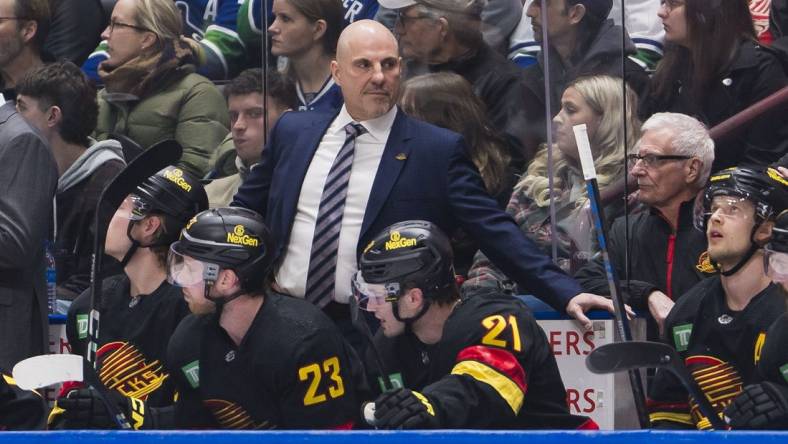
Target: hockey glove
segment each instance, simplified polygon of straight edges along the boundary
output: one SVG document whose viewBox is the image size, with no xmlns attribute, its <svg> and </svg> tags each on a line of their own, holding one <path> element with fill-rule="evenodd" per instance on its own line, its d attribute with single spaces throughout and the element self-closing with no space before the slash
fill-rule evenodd
<svg viewBox="0 0 788 444">
<path fill-rule="evenodd" d="M 407 389 L 397 389 L 380 395 L 375 402 L 375 426 L 384 429 L 434 429 L 441 427 L 434 407 L 427 397 L 418 392 Z"/>
<path fill-rule="evenodd" d="M 743 390 L 724 411 L 726 421 L 735 429 L 788 429 L 788 387 L 781 386 L 770 382 L 761 382 L 763 383 L 745 386 Z"/>
<path fill-rule="evenodd" d="M 77 389 L 70 392 L 57 400 L 55 409 L 61 410 L 59 415 L 62 419 L 62 428 L 73 429 L 109 429 L 118 428 L 118 423 L 109 411 L 106 405 L 95 389 Z M 124 414 L 131 425 L 135 429 L 141 428 L 144 422 L 145 406 L 143 400 L 124 396 L 115 391 L 110 390 L 107 395 L 108 401 L 113 403 L 119 412 Z"/>
</svg>

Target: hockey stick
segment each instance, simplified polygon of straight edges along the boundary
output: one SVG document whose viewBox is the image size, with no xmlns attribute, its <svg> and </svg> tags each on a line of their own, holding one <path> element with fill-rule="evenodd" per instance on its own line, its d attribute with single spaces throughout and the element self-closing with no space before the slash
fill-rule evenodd
<svg viewBox="0 0 788 444">
<path fill-rule="evenodd" d="M 722 421 L 709 401 L 683 362 L 677 351 L 668 345 L 656 342 L 638 341 L 629 341 L 602 345 L 593 350 L 586 358 L 586 366 L 592 373 L 601 374 L 623 371 L 635 371 L 640 368 L 659 368 L 671 371 L 681 382 L 692 398 L 696 400 L 699 410 L 710 422 L 713 428 L 717 430 L 727 430 L 726 424 Z"/>
<path fill-rule="evenodd" d="M 605 230 L 605 223 L 603 210 L 600 206 L 600 197 L 593 158 L 587 134 L 587 128 L 585 124 L 573 126 L 578 151 L 596 230 L 599 247 L 601 253 L 615 311 L 614 319 L 619 335 L 623 341 L 632 341 L 632 336 L 618 279 L 610 261 L 607 245 L 607 238 Z M 629 370 L 629 378 L 639 423 L 642 429 L 650 428 L 650 422 L 646 407 L 643 385 L 641 375 L 638 370 Z"/>
<path fill-rule="evenodd" d="M 380 378 L 381 390 L 385 392 L 396 388 L 391 384 L 380 354 L 375 344 L 371 330 L 365 319 L 362 318 L 361 311 L 354 296 L 349 299 L 349 306 L 351 314 L 351 323 L 361 334 L 368 346 L 373 356 L 375 366 Z"/>
<path fill-rule="evenodd" d="M 52 385 L 73 381 L 86 383 L 90 389 L 94 390 L 120 429 L 132 429 L 125 415 L 109 399 L 108 390 L 100 381 L 92 365 L 85 360 L 83 356 L 66 354 L 47 354 L 27 358 L 17 363 L 12 370 L 12 374 L 18 386 L 25 390 L 33 390 Z"/>
<path fill-rule="evenodd" d="M 133 192 L 143 181 L 163 168 L 178 161 L 182 153 L 182 147 L 175 140 L 165 140 L 154 145 L 131 161 L 112 181 L 107 184 L 101 194 L 97 204 L 94 224 L 95 228 L 90 283 L 89 341 L 86 350 L 86 360 L 95 366 L 95 362 L 98 340 L 100 317 L 99 309 L 102 295 L 102 264 L 107 230 L 114 211 L 118 208 L 127 195 Z"/>
</svg>

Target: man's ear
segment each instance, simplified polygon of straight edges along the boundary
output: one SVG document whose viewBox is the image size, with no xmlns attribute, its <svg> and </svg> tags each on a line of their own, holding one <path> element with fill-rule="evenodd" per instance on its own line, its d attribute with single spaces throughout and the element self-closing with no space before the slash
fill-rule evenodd
<svg viewBox="0 0 788 444">
<path fill-rule="evenodd" d="M 156 241 L 157 236 L 156 234 L 159 229 L 162 228 L 163 222 L 160 216 L 156 215 L 149 215 L 134 225 L 137 230 L 139 230 L 136 237 L 141 240 L 142 245 L 148 245 Z"/>
<path fill-rule="evenodd" d="M 335 59 L 330 62 L 330 69 L 334 82 L 341 87 L 341 75 L 338 63 Z"/>
<path fill-rule="evenodd" d="M 240 280 L 237 274 L 233 270 L 229 269 L 222 269 L 219 273 L 216 282 L 215 287 L 223 293 L 228 294 L 233 293 L 239 288 L 241 284 Z"/>
<path fill-rule="evenodd" d="M 757 244 L 761 246 L 766 244 L 770 240 L 774 224 L 774 220 L 770 220 L 764 222 L 759 226 L 754 235 L 754 239 Z"/>
<path fill-rule="evenodd" d="M 579 24 L 583 19 L 587 11 L 585 5 L 579 3 L 569 8 L 568 9 L 568 16 L 570 24 L 575 25 Z"/>
<path fill-rule="evenodd" d="M 449 24 L 446 18 L 444 17 L 439 17 L 437 21 L 440 27 L 439 29 L 439 33 L 442 39 L 445 39 L 449 33 Z"/>
<path fill-rule="evenodd" d="M 60 124 L 63 119 L 62 110 L 57 106 L 52 105 L 48 110 L 47 119 L 47 125 L 49 128 L 53 128 Z"/>
<path fill-rule="evenodd" d="M 685 164 L 685 184 L 693 184 L 697 182 L 701 173 L 702 161 L 698 158 L 692 158 Z"/>
</svg>

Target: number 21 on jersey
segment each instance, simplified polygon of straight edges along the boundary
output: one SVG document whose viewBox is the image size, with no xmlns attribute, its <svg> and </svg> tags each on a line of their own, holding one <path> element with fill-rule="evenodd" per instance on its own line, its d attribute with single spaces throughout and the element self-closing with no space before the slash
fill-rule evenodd
<svg viewBox="0 0 788 444">
<path fill-rule="evenodd" d="M 502 315 L 493 315 L 487 317 L 482 320 L 482 326 L 488 330 L 482 339 L 482 344 L 503 348 L 510 348 L 517 352 L 521 352 L 521 340 L 517 320 L 514 315 L 510 315 L 506 318 Z M 511 330 L 511 346 L 504 338 L 509 335 L 504 334 L 504 330 Z"/>
<path fill-rule="evenodd" d="M 298 372 L 300 381 L 309 381 L 309 386 L 303 400 L 304 406 L 308 406 L 321 403 L 326 401 L 330 398 L 332 399 L 341 397 L 345 393 L 343 380 L 340 374 L 340 360 L 335 356 L 320 363 L 314 363 L 299 368 Z M 326 378 L 326 384 L 320 383 Z"/>
</svg>

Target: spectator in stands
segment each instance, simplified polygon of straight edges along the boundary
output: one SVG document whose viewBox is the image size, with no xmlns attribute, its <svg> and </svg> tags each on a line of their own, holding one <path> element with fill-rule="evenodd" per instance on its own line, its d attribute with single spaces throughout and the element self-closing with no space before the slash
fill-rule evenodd
<svg viewBox="0 0 788 444">
<path fill-rule="evenodd" d="M 669 111 L 693 115 L 710 128 L 778 90 L 788 82 L 779 59 L 772 50 L 758 45 L 746 0 L 711 1 L 689 0 L 665 0 L 659 12 L 666 30 L 666 45 L 664 58 L 660 63 L 641 105 L 641 115 L 645 117 L 657 112 Z M 754 120 L 734 137 L 716 143 L 713 171 L 737 165 L 766 165 L 780 158 L 788 149 L 788 105 L 781 105 L 776 109 Z"/>
<path fill-rule="evenodd" d="M 522 231 L 546 253 L 550 253 L 552 236 L 558 236 L 558 264 L 569 273 L 591 257 L 596 246 L 592 241 L 587 214 L 583 209 L 588 203 L 573 130 L 573 125 L 586 124 L 597 171 L 599 185 L 602 190 L 624 174 L 622 160 L 628 147 L 634 145 L 640 130 L 635 107 L 628 107 L 626 115 L 622 113 L 624 99 L 620 79 L 607 76 L 595 76 L 576 80 L 564 91 L 559 114 L 553 119 L 556 133 L 552 169 L 548 164 L 548 148 L 543 145 L 520 182 L 516 185 L 506 211 L 512 215 Z M 473 265 L 462 288 L 464 292 L 485 291 L 491 287 L 497 287 L 523 294 L 527 289 L 516 289 L 514 282 L 496 267 L 482 252 L 475 255 Z M 551 221 L 549 208 L 551 191 L 549 181 L 551 171 L 554 178 L 552 192 L 555 202 L 557 221 Z M 637 96 L 627 87 L 627 101 L 634 104 Z M 619 205 L 615 203 L 605 208 L 609 218 Z M 628 129 L 626 135 L 621 121 L 626 121 Z"/>
<path fill-rule="evenodd" d="M 44 50 L 52 55 L 56 60 L 67 59 L 78 65 L 82 64 L 100 42 L 100 34 L 106 26 L 111 11 L 105 11 L 101 0 L 51 0 L 51 12 L 52 18 L 50 31 L 44 45 Z"/>
<path fill-rule="evenodd" d="M 201 178 L 208 171 L 208 159 L 227 133 L 229 124 L 226 105 L 219 90 L 207 79 L 195 73 L 191 48 L 182 38 L 180 31 L 182 27 L 181 18 L 175 5 L 168 1 L 146 0 L 119 0 L 114 8 L 110 24 L 102 36 L 108 40 L 109 58 L 100 64 L 99 73 L 106 86 L 99 94 L 99 112 L 96 139 L 105 140 L 112 134 L 123 134 L 146 148 L 164 139 L 174 139 L 183 146 L 183 156 L 179 164 Z"/>
<path fill-rule="evenodd" d="M 642 205 L 641 211 L 629 216 L 628 223 L 623 217 L 614 221 L 608 235 L 608 253 L 623 287 L 628 292 L 628 303 L 637 310 L 646 311 L 650 314 L 646 336 L 652 340 L 656 339 L 674 302 L 698 282 L 716 272 L 708 257 L 705 234 L 693 228 L 692 218 L 694 198 L 707 181 L 714 157 L 714 144 L 704 126 L 694 118 L 681 114 L 661 113 L 653 116 L 643 124 L 641 138 L 629 158 L 630 173 L 636 178 L 640 189 L 636 198 Z M 596 258 L 576 273 L 575 277 L 587 291 L 609 294 L 609 286 L 601 258 Z M 628 276 L 626 262 L 630 263 Z"/>
<path fill-rule="evenodd" d="M 0 56 L 0 105 L 6 101 L 13 101 L 16 95 L 15 86 L 27 72 L 43 64 L 42 53 L 42 48 L 46 40 L 50 25 L 50 9 L 48 0 L 0 0 Z"/>
<path fill-rule="evenodd" d="M 404 82 L 399 105 L 406 114 L 443 128 L 462 134 L 468 146 L 468 154 L 480 173 L 487 192 L 497 200 L 501 208 L 505 208 L 511 194 L 516 177 L 509 164 L 510 160 L 505 140 L 494 130 L 485 112 L 484 104 L 473 92 L 471 85 L 459 75 L 451 72 L 441 72 L 421 75 L 410 79 Z M 455 271 L 461 275 L 466 275 L 474 254 L 480 247 L 462 230 L 457 230 L 451 237 L 454 256 Z"/>
<path fill-rule="evenodd" d="M 629 56 L 637 63 L 642 66 L 649 72 L 653 72 L 663 53 L 664 29 L 661 21 L 657 15 L 660 5 L 660 1 L 648 0 L 626 0 L 626 7 L 624 11 L 627 31 L 637 50 L 636 54 Z M 519 25 L 512 34 L 508 44 L 508 58 L 520 66 L 524 68 L 536 62 L 536 57 L 540 50 L 540 44 L 535 40 L 531 18 L 528 14 L 528 8 L 524 8 Z M 621 8 L 621 2 L 614 2 L 608 18 L 613 19 L 615 24 L 620 25 L 622 17 Z"/>
<path fill-rule="evenodd" d="M 485 112 L 484 103 L 474 94 L 470 84 L 458 74 L 447 72 L 441 72 L 422 75 L 410 79 L 403 83 L 399 105 L 407 115 L 462 134 L 469 148 L 468 154 L 480 172 L 488 193 L 497 199 L 503 208 L 508 201 L 513 186 L 514 174 L 509 168 L 509 156 L 503 139 L 493 128 Z"/>
<path fill-rule="evenodd" d="M 236 31 L 239 9 L 239 0 L 173 0 L 180 10 L 183 23 L 182 33 L 187 37 L 186 42 L 190 45 L 195 56 L 198 73 L 214 80 L 231 79 L 247 64 L 247 53 Z M 90 78 L 98 83 L 103 82 L 98 73 L 98 65 L 108 58 L 106 36 L 81 67 Z"/>
<path fill-rule="evenodd" d="M 342 28 L 343 10 L 341 0 L 273 0 L 274 22 L 268 27 L 268 33 L 271 38 L 271 53 L 275 56 L 287 57 L 286 73 L 295 82 L 299 103 L 298 110 L 310 110 L 337 111 L 343 102 L 340 90 L 331 77 L 330 64 L 334 58 L 338 38 Z"/>
<path fill-rule="evenodd" d="M 63 61 L 46 65 L 29 73 L 18 85 L 17 110 L 48 142 L 58 167 L 59 178 L 54 210 L 56 222 L 53 253 L 56 259 L 58 299 L 72 300 L 89 286 L 91 257 L 93 250 L 93 225 L 97 202 L 104 187 L 125 165 L 120 144 L 113 140 L 97 142 L 88 138 L 95 127 L 98 110 L 95 89 L 79 68 L 71 62 Z"/>
<path fill-rule="evenodd" d="M 644 89 L 647 78 L 644 68 L 627 57 L 636 54 L 636 48 L 628 36 L 624 36 L 625 46 L 622 50 L 622 27 L 615 25 L 612 19 L 607 19 L 614 0 L 533 0 L 527 8 L 527 15 L 531 18 L 535 41 L 542 43 L 542 22 L 547 21 L 549 49 L 551 114 L 558 109 L 559 100 L 565 88 L 574 80 L 583 76 L 603 74 L 624 78 L 638 94 Z M 544 53 L 540 52 L 537 62 L 525 70 L 525 96 L 521 100 L 526 114 L 528 139 L 525 148 L 537 146 L 546 140 L 545 108 L 546 104 Z"/>
<path fill-rule="evenodd" d="M 506 137 L 512 167 L 521 172 L 534 153 L 522 150 L 526 134 L 526 123 L 522 105 L 524 94 L 520 70 L 484 42 L 481 31 L 481 15 L 484 2 L 480 0 L 379 0 L 382 6 L 391 9 L 396 9 L 398 14 L 395 31 L 399 39 L 401 55 L 406 59 L 411 59 L 426 65 L 431 72 L 449 71 L 459 74 L 473 86 L 473 90 L 486 106 L 488 115 L 496 130 Z"/>
<path fill-rule="evenodd" d="M 761 380 L 756 367 L 762 356 L 769 327 L 786 312 L 786 305 L 780 284 L 773 283 L 764 268 L 764 245 L 770 238 L 776 216 L 788 208 L 788 182 L 774 170 L 742 168 L 737 167 L 723 170 L 712 175 L 698 207 L 697 222 L 707 236 L 709 257 L 719 270 L 719 274 L 699 282 L 678 300 L 666 320 L 663 341 L 675 349 L 719 415 L 741 393 L 743 388 Z M 649 388 L 651 425 L 656 428 L 674 428 L 709 429 L 710 422 L 696 407 L 695 402 L 680 382 L 667 369 L 658 369 Z M 775 417 L 781 413 L 772 406 Z"/>
<path fill-rule="evenodd" d="M 231 202 L 234 195 L 251 167 L 259 161 L 267 137 L 267 131 L 272 128 L 282 113 L 298 106 L 294 84 L 286 76 L 272 69 L 267 75 L 266 97 L 263 96 L 262 69 L 256 68 L 244 71 L 224 88 L 224 93 L 227 98 L 231 124 L 230 142 L 234 149 L 228 152 L 225 160 L 220 159 L 220 163 L 232 162 L 238 171 L 229 176 L 216 179 L 205 187 L 209 202 L 211 208 L 226 206 Z"/>
</svg>

